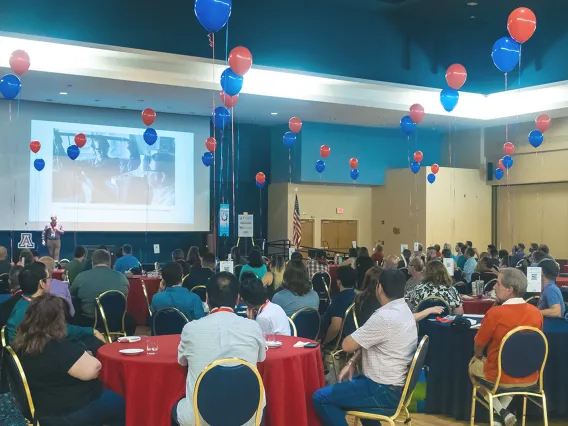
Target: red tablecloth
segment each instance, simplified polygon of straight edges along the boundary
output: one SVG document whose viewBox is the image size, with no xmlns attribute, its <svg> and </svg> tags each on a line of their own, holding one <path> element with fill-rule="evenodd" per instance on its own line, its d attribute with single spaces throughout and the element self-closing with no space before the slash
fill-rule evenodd
<svg viewBox="0 0 568 426">
<path fill-rule="evenodd" d="M 568 273 L 568 264 L 565 264 L 563 267 L 563 271 L 564 273 Z"/>
<path fill-rule="evenodd" d="M 60 269 L 53 271 L 52 276 L 52 278 L 53 278 L 57 280 L 61 280 L 63 279 L 64 271 L 65 273 L 64 269 Z"/>
<path fill-rule="evenodd" d="M 174 404 L 185 395 L 186 370 L 177 363 L 177 352 L 180 336 L 159 336 L 159 352 L 155 355 L 125 356 L 117 352 L 123 348 L 145 348 L 145 339 L 138 343 L 132 344 L 113 343 L 100 348 L 97 355 L 102 364 L 100 376 L 106 387 L 124 396 L 126 400 L 126 426 L 150 425 L 155 426 L 171 426 L 171 410 Z M 279 336 L 279 340 L 283 342 L 283 348 L 268 350 L 266 361 L 257 365 L 263 379 L 267 400 L 265 426 L 316 426 L 320 424 L 312 404 L 312 395 L 318 389 L 324 386 L 324 371 L 319 348 L 313 349 L 293 348 L 293 344 L 300 338 Z"/>
<path fill-rule="evenodd" d="M 479 314 L 483 315 L 487 313 L 487 312 L 493 305 L 495 301 L 491 299 L 462 299 L 465 314 Z"/>
<path fill-rule="evenodd" d="M 158 293 L 161 280 L 160 278 L 153 278 L 138 276 L 134 276 L 129 279 L 130 287 L 127 302 L 127 311 L 134 317 L 137 325 L 147 325 L 148 310 L 141 283 L 143 279 L 146 286 L 150 304 L 154 294 Z"/>
<path fill-rule="evenodd" d="M 557 276 L 556 281 L 557 286 L 562 287 L 568 286 L 568 277 L 558 277 Z"/>
</svg>

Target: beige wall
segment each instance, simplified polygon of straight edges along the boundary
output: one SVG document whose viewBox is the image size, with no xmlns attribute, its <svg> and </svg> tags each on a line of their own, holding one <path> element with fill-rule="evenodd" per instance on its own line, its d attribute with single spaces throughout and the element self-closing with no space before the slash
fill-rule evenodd
<svg viewBox="0 0 568 426">
<path fill-rule="evenodd" d="M 292 214 L 289 206 L 288 197 L 288 183 L 280 183 L 278 184 L 273 184 L 268 186 L 268 241 L 273 241 L 291 238 L 288 234 L 288 223 L 287 216 Z"/>
</svg>

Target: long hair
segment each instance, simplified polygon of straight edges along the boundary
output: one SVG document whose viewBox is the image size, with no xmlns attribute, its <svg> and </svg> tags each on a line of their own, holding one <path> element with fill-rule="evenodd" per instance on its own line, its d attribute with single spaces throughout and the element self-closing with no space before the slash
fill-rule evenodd
<svg viewBox="0 0 568 426">
<path fill-rule="evenodd" d="M 380 276 L 383 271 L 383 268 L 378 266 L 374 266 L 366 272 L 361 291 L 355 298 L 355 305 L 360 308 L 370 297 L 375 297 L 376 291 Z"/>
<path fill-rule="evenodd" d="M 249 266 L 253 268 L 258 268 L 262 267 L 263 264 L 264 266 L 264 262 L 261 255 L 259 251 L 255 249 L 253 249 L 249 255 L 248 259 L 249 263 Z"/>
<path fill-rule="evenodd" d="M 240 265 L 241 263 L 241 259 L 240 250 L 238 246 L 235 246 L 231 248 L 231 258 L 234 263 L 234 265 Z"/>
<path fill-rule="evenodd" d="M 192 246 L 189 250 L 187 256 L 187 263 L 191 266 L 195 263 L 200 262 L 199 252 L 199 248 L 195 246 Z"/>
<path fill-rule="evenodd" d="M 299 262 L 290 261 L 286 267 L 284 273 L 282 287 L 286 289 L 299 296 L 302 296 L 306 294 L 310 291 L 310 286 L 308 274 L 307 270 L 304 264 Z"/>
<path fill-rule="evenodd" d="M 32 300 L 28 307 L 24 318 L 17 328 L 13 346 L 15 350 L 23 354 L 30 355 L 36 355 L 42 353 L 47 343 L 51 340 L 60 340 L 65 338 L 67 334 L 64 311 L 63 299 L 58 296 L 49 294 L 45 294 Z"/>
<path fill-rule="evenodd" d="M 435 286 L 444 286 L 449 287 L 452 285 L 452 281 L 443 263 L 435 260 L 427 263 L 424 275 L 422 282 L 431 284 Z"/>
<path fill-rule="evenodd" d="M 273 275 L 273 280 L 272 282 L 275 290 L 281 285 L 283 281 L 283 277 L 285 269 L 285 262 L 283 257 L 278 255 L 272 255 L 270 262 L 270 269 Z"/>
</svg>

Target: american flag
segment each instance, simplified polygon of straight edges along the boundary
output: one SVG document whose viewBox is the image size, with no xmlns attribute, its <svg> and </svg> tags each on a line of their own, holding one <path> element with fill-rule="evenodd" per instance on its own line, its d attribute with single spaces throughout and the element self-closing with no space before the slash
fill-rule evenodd
<svg viewBox="0 0 568 426">
<path fill-rule="evenodd" d="M 295 199 L 295 203 L 293 217 L 293 242 L 297 249 L 299 247 L 301 242 L 302 236 L 302 228 L 300 218 L 300 212 L 298 198 L 296 193 Z"/>
</svg>

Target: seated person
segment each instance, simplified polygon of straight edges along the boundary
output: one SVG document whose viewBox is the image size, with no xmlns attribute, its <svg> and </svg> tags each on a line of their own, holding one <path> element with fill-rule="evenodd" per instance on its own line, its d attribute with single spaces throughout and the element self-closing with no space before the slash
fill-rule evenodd
<svg viewBox="0 0 568 426">
<path fill-rule="evenodd" d="M 206 286 L 209 279 L 211 277 L 215 274 L 216 260 L 214 253 L 206 253 L 202 258 L 200 263 L 195 263 L 191 268 L 190 273 L 183 282 L 183 286 L 189 290 L 196 286 Z"/>
<path fill-rule="evenodd" d="M 132 246 L 126 243 L 122 248 L 122 256 L 115 261 L 114 270 L 123 273 L 129 272 L 129 271 L 141 273 L 141 268 L 139 260 L 132 254 Z M 139 271 L 132 271 L 136 269 Z"/>
<path fill-rule="evenodd" d="M 32 252 L 28 249 L 22 249 L 20 252 L 19 258 L 18 265 L 25 266 L 31 264 L 33 261 L 33 256 Z"/>
<path fill-rule="evenodd" d="M 341 292 L 333 297 L 331 302 L 322 318 L 322 325 L 320 331 L 323 346 L 330 344 L 334 344 L 337 338 L 343 338 L 339 335 L 346 311 L 354 301 L 355 297 L 355 293 L 354 288 L 357 282 L 357 273 L 353 268 L 347 267 L 340 267 L 337 271 L 337 283 Z M 346 321 L 343 332 L 344 336 L 352 333 L 355 329 L 354 322 L 351 315 L 351 320 Z"/>
<path fill-rule="evenodd" d="M 413 257 L 408 264 L 408 272 L 410 276 L 406 283 L 405 288 L 405 297 L 419 284 L 422 282 L 424 275 L 424 263 L 420 257 Z"/>
<path fill-rule="evenodd" d="M 557 263 L 553 260 L 549 258 L 544 258 L 538 265 L 542 270 L 541 278 L 542 284 L 542 292 L 538 304 L 538 308 L 544 317 L 557 318 L 564 318 L 566 313 L 564 301 L 562 293 L 556 284 L 555 280 L 559 273 L 559 269 Z"/>
<path fill-rule="evenodd" d="M 357 277 L 356 287 L 359 291 L 362 288 L 366 273 L 374 264 L 372 260 L 369 256 L 360 256 L 356 259 L 355 264 L 356 275 Z"/>
<path fill-rule="evenodd" d="M 248 257 L 248 264 L 244 265 L 241 269 L 239 280 L 244 272 L 253 272 L 258 278 L 262 280 L 264 276 L 267 272 L 267 268 L 266 264 L 261 255 L 260 251 L 253 249 Z"/>
<path fill-rule="evenodd" d="M 169 307 L 173 307 L 179 309 L 190 321 L 202 318 L 205 314 L 202 302 L 200 298 L 197 294 L 191 292 L 182 286 L 182 276 L 183 270 L 181 265 L 177 262 L 173 262 L 164 266 L 161 271 L 162 275 L 162 282 L 165 283 L 165 289 L 153 296 L 151 307 L 152 313 L 156 313 L 158 310 Z"/>
<path fill-rule="evenodd" d="M 73 317 L 75 313 L 71 296 L 68 283 L 52 278 L 51 278 L 50 289 L 50 293 L 63 298 L 67 302 L 65 306 L 67 315 L 66 314 L 66 318 Z M 52 275 L 56 268 L 56 263 L 54 259 L 48 256 L 44 256 L 38 260 L 45 265 L 48 272 L 48 276 L 51 277 Z"/>
<path fill-rule="evenodd" d="M 311 279 L 315 273 L 325 272 L 329 273 L 329 267 L 325 251 L 321 249 L 314 249 L 309 251 L 309 254 L 311 254 L 310 258 L 307 263 L 308 275 Z"/>
<path fill-rule="evenodd" d="M 210 314 L 199 321 L 192 321 L 184 326 L 178 350 L 178 364 L 188 368 L 186 388 L 186 396 L 173 406 L 172 415 L 174 425 L 187 426 L 194 425 L 193 396 L 196 381 L 200 373 L 213 361 L 226 358 L 238 358 L 246 361 L 254 365 L 265 360 L 266 356 L 266 346 L 262 331 L 258 323 L 235 315 L 233 308 L 237 303 L 239 295 L 239 282 L 233 274 L 226 272 L 221 272 L 214 275 L 207 283 L 207 303 L 210 309 Z M 254 425 L 254 416 L 246 425 Z"/>
<path fill-rule="evenodd" d="M 465 252 L 464 256 L 466 260 L 463 269 L 463 278 L 466 283 L 471 283 L 472 279 L 472 274 L 474 273 L 477 266 L 477 262 L 475 258 L 475 250 L 472 248 L 467 248 Z"/>
<path fill-rule="evenodd" d="M 380 304 L 375 294 L 379 281 L 379 277 L 383 271 L 382 267 L 376 266 L 367 271 L 361 292 L 356 297 L 354 301 L 355 303 L 355 314 L 357 319 L 357 323 L 359 327 L 365 324 L 370 317 L 374 314 L 376 310 L 380 308 Z M 418 261 L 422 262 L 419 258 Z"/>
<path fill-rule="evenodd" d="M 67 328 L 65 323 L 63 299 L 49 294 L 45 294 L 33 298 L 18 329 L 12 345 L 19 357 L 29 385 L 36 411 L 42 426 L 77 425 L 75 426 L 106 425 L 116 426 L 125 424 L 125 401 L 123 397 L 111 391 L 103 389 L 103 384 L 98 378 L 102 363 L 86 351 L 81 343 L 67 338 Z"/>
<path fill-rule="evenodd" d="M 481 326 L 475 337 L 475 354 L 469 366 L 470 377 L 475 386 L 477 377 L 492 382 L 496 382 L 498 371 L 498 358 L 501 342 L 508 332 L 520 326 L 528 326 L 537 328 L 542 330 L 543 324 L 543 317 L 536 307 L 526 303 L 522 297 L 527 287 L 526 277 L 519 271 L 514 268 L 505 268 L 500 271 L 495 289 L 496 297 L 500 305 L 492 307 L 486 314 L 482 321 Z M 504 396 L 493 400 L 493 405 L 495 413 L 502 418 L 504 425 L 513 425 L 516 421 L 515 416 L 507 410 L 513 396 Z M 527 386 L 536 383 L 538 377 L 537 373 L 525 378 L 513 378 L 502 371 L 500 381 L 500 386 L 505 387 Z M 482 355 L 487 348 L 487 359 Z"/>
<path fill-rule="evenodd" d="M 11 297 L 6 301 L 0 304 L 0 328 L 6 325 L 9 318 L 15 305 L 22 297 L 22 291 L 20 290 L 19 279 L 19 274 L 24 268 L 19 265 L 15 265 L 10 269 L 9 276 L 9 281 Z"/>
<path fill-rule="evenodd" d="M 75 248 L 74 259 L 65 266 L 65 270 L 67 274 L 68 281 L 72 284 L 77 275 L 84 270 L 85 263 L 87 254 L 87 250 L 84 246 L 79 246 Z"/>
<path fill-rule="evenodd" d="M 327 426 L 346 425 L 346 411 L 353 410 L 367 411 L 378 414 L 393 415 L 400 401 L 408 372 L 408 368 L 416 351 L 417 343 L 417 328 L 415 318 L 404 300 L 405 276 L 400 270 L 384 270 L 381 275 L 376 290 L 376 296 L 381 307 L 375 311 L 368 321 L 351 335 L 344 339 L 342 347 L 346 352 L 356 352 L 339 375 L 339 383 L 320 389 L 314 393 L 313 402 L 316 411 L 322 423 Z M 362 375 L 353 377 L 355 361 L 362 356 Z"/>
<path fill-rule="evenodd" d="M 183 276 L 189 275 L 190 271 L 190 267 L 187 263 L 186 264 L 184 251 L 181 249 L 174 249 L 172 252 L 172 260 L 175 262 L 179 263 L 182 268 L 183 272 Z"/>
<path fill-rule="evenodd" d="M 499 251 L 494 247 L 492 247 L 489 252 L 490 253 L 492 265 L 494 270 L 498 272 L 500 267 Z"/>
<path fill-rule="evenodd" d="M 267 294 L 268 299 L 272 300 L 273 295 L 280 290 L 286 265 L 283 256 L 277 255 L 272 255 L 270 262 L 270 271 L 266 273 L 262 280 L 262 281 L 265 286 Z M 243 274 L 241 277 L 241 281 L 243 280 L 245 275 Z"/>
<path fill-rule="evenodd" d="M 319 309 L 319 295 L 313 289 L 310 284 L 306 267 L 300 262 L 291 260 L 286 267 L 283 278 L 282 289 L 273 296 L 272 302 L 282 307 L 289 317 L 295 312 L 305 307 L 310 307 L 317 310 Z"/>
<path fill-rule="evenodd" d="M 246 303 L 247 307 L 247 317 L 252 320 L 255 320 L 260 326 L 264 334 L 272 334 L 290 336 L 291 334 L 290 325 L 285 312 L 279 305 L 271 302 L 267 299 L 266 289 L 261 281 L 255 276 L 241 281 L 240 287 L 240 294 L 242 301 Z"/>
<path fill-rule="evenodd" d="M 498 275 L 497 271 L 493 267 L 493 260 L 489 257 L 482 257 L 479 261 L 477 265 L 477 269 L 472 275 L 471 282 L 479 280 L 483 281 L 485 285 L 492 281 L 496 280 Z M 486 292 L 489 292 L 493 290 L 494 283 L 485 289 Z"/>
</svg>

